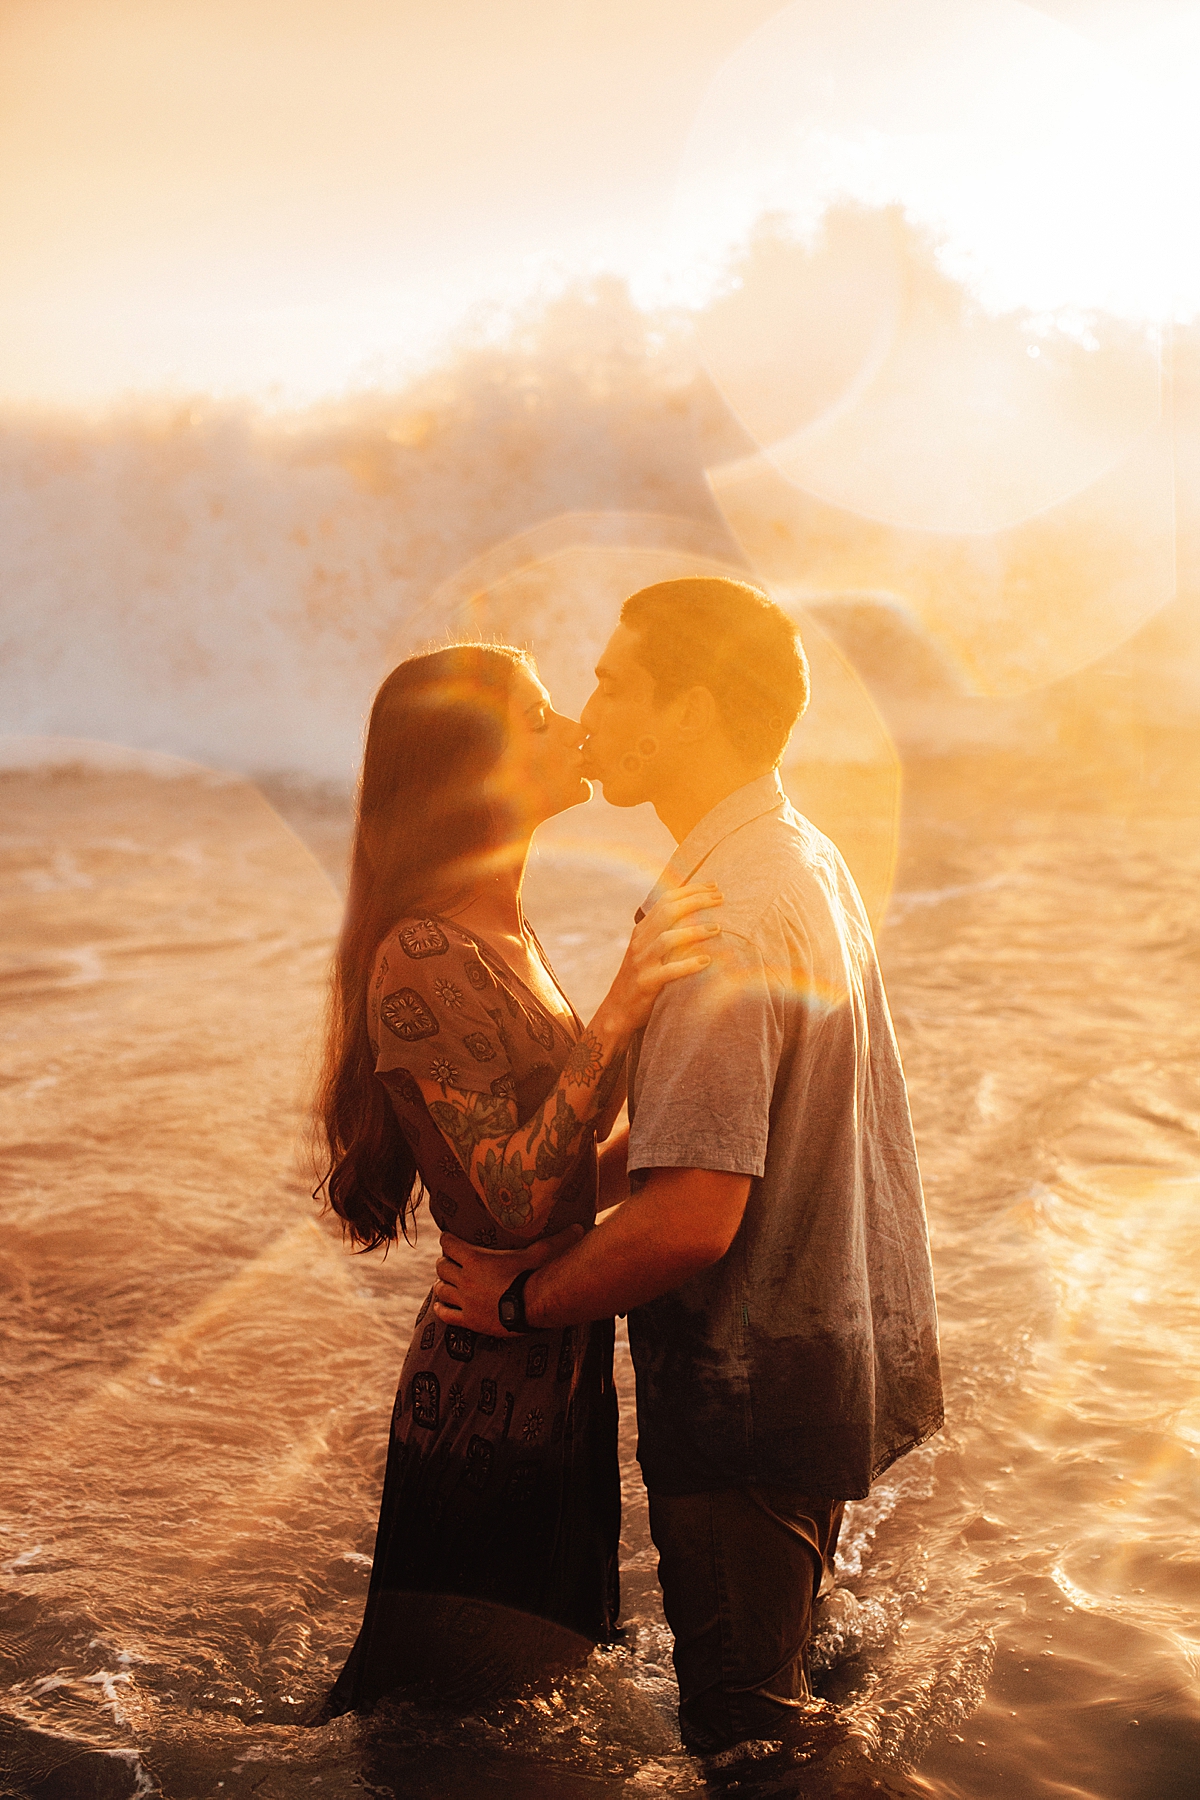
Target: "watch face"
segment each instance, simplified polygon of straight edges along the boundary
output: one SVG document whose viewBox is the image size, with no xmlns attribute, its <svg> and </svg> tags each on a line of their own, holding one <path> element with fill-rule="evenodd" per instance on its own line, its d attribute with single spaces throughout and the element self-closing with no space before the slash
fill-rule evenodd
<svg viewBox="0 0 1200 1800">
<path fill-rule="evenodd" d="M 515 1322 L 517 1314 L 516 1300 L 511 1296 L 505 1295 L 499 1303 L 499 1311 L 501 1320 L 506 1326 Z"/>
</svg>

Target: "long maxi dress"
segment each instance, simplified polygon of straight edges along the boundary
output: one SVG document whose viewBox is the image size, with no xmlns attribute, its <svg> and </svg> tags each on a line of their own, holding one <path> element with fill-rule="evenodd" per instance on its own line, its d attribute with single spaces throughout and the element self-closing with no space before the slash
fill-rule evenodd
<svg viewBox="0 0 1200 1800">
<path fill-rule="evenodd" d="M 396 1396 L 371 1578 L 362 1628 L 321 1716 L 366 1708 L 387 1691 L 426 1679 L 443 1688 L 456 1674 L 494 1682 L 497 1658 L 519 1666 L 571 1643 L 609 1640 L 617 1623 L 620 1501 L 612 1320 L 521 1335 L 483 1335 L 436 1319 L 430 1293 L 419 1310 Z M 419 1166 L 435 1225 L 482 1247 L 523 1248 L 486 1209 L 428 1112 L 417 1076 L 478 1094 L 516 1097 L 519 1122 L 527 1121 L 554 1087 L 583 1023 L 553 1014 L 488 945 L 444 918 L 403 918 L 379 948 L 369 997 L 368 1024 L 378 1072 Z M 585 1129 L 542 1235 L 594 1221 L 598 1180 L 594 1132 Z"/>
</svg>

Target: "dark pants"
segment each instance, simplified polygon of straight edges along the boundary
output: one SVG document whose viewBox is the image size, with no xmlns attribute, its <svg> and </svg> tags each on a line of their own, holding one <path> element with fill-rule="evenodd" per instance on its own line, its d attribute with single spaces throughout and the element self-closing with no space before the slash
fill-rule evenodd
<svg viewBox="0 0 1200 1800">
<path fill-rule="evenodd" d="M 674 1660 L 680 1693 L 680 1726 L 685 1747 L 696 1754 L 710 1754 L 749 1739 L 781 1739 L 811 1694 L 808 1658 L 813 1606 L 826 1569 L 831 1571 L 844 1502 L 809 1498 L 784 1488 L 746 1488 L 681 1496 L 649 1495 L 650 1529 L 657 1551 L 665 1615 L 675 1638 Z"/>
</svg>

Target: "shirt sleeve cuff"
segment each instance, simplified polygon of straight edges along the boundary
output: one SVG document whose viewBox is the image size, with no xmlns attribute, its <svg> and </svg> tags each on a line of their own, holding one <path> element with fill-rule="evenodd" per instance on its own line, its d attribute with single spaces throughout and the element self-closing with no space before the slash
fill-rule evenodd
<svg viewBox="0 0 1200 1800">
<path fill-rule="evenodd" d="M 741 1141 L 725 1136 L 711 1138 L 691 1137 L 686 1142 L 661 1139 L 640 1143 L 631 1135 L 628 1159 L 628 1167 L 631 1178 L 636 1174 L 642 1175 L 656 1168 L 692 1168 L 761 1178 L 765 1171 L 764 1146 L 748 1141 Z"/>
</svg>

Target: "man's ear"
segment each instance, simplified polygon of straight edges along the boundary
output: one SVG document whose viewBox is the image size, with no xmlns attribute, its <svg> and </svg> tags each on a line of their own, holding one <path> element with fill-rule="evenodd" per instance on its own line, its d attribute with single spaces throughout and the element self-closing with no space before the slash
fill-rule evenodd
<svg viewBox="0 0 1200 1800">
<path fill-rule="evenodd" d="M 681 743 L 695 743 L 709 735 L 718 721 L 716 704 L 711 691 L 702 686 L 695 686 L 676 698 L 675 736 Z"/>
</svg>

